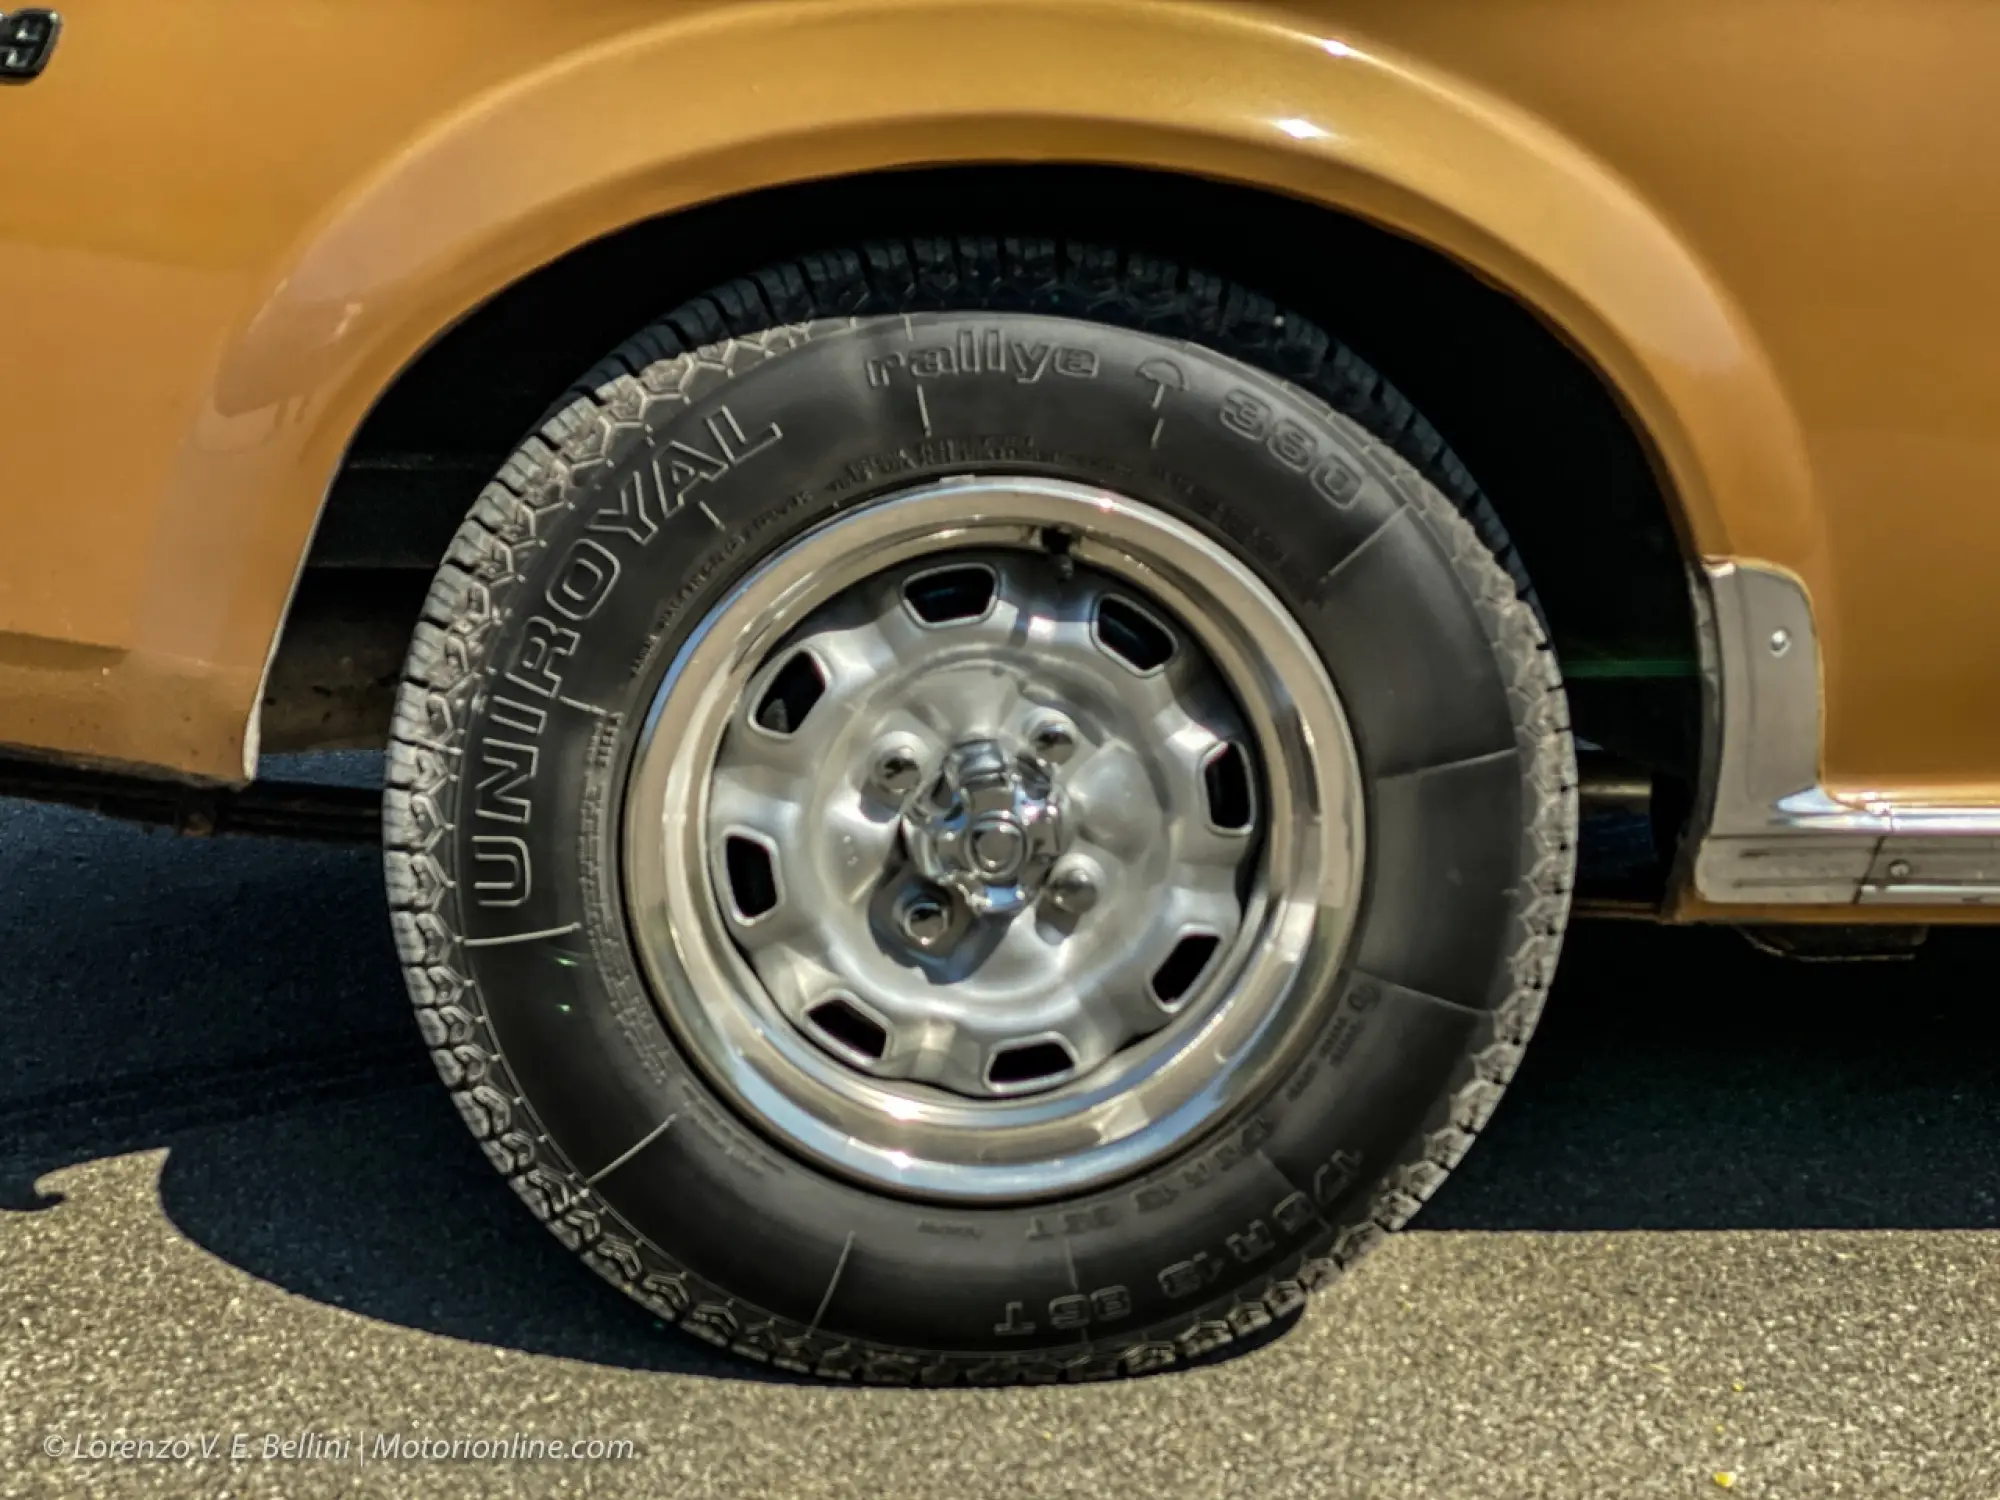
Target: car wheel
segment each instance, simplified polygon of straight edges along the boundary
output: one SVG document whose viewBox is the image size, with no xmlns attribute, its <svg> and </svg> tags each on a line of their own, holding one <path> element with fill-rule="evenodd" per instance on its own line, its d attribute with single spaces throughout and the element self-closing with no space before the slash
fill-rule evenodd
<svg viewBox="0 0 2000 1500">
<path fill-rule="evenodd" d="M 395 928 L 421 1028 L 464 1119 L 521 1198 L 596 1269 L 669 1322 L 790 1371 L 898 1382 L 1055 1380 L 1151 1371 L 1265 1328 L 1410 1216 L 1461 1157 L 1513 1071 L 1551 980 L 1574 866 L 1575 768 L 1559 674 L 1499 522 L 1435 433 L 1361 361 L 1308 322 L 1228 283 L 1143 257 L 1039 241 L 880 244 L 781 265 L 690 302 L 613 353 L 503 466 L 452 543 L 417 628 L 397 709 L 384 828 Z"/>
</svg>

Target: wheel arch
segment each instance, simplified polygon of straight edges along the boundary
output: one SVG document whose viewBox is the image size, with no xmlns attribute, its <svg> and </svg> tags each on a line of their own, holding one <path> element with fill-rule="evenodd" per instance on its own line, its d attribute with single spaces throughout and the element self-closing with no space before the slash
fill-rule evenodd
<svg viewBox="0 0 2000 1500">
<path fill-rule="evenodd" d="M 1025 162 L 1086 162 L 1126 182 L 1250 196 L 1347 245 L 1392 240 L 1525 308 L 1627 423 L 1627 437 L 1658 476 L 1657 495 L 1686 555 L 1780 559 L 1819 588 L 1821 541 L 1796 423 L 1771 368 L 1731 300 L 1685 243 L 1609 169 L 1528 115 L 1409 60 L 1218 5 L 1028 5 L 1032 23 L 997 34 L 968 10 L 915 3 L 731 9 L 663 22 L 550 65 L 454 112 L 338 205 L 277 272 L 220 362 L 209 406 L 220 421 L 271 421 L 281 449 L 206 486 L 210 500 L 255 478 L 259 526 L 303 559 L 329 490 L 460 342 L 451 331 L 520 306 L 519 292 L 580 263 L 644 246 L 663 226 L 812 200 L 822 207 L 913 162 L 966 173 L 955 214 L 1006 203 L 992 185 Z M 751 71 L 789 80 L 745 103 L 686 80 L 740 78 Z M 1084 81 L 1068 60 L 1116 46 L 1134 66 Z M 886 57 L 897 59 L 896 91 L 856 90 L 840 82 Z M 255 764 L 260 716 L 251 703 L 243 730 L 244 772 Z M 1364 346 L 1427 410 L 1422 382 Z M 274 651 L 287 599 L 274 594 L 262 643 Z M 654 312 L 684 289 L 669 276 Z"/>
</svg>

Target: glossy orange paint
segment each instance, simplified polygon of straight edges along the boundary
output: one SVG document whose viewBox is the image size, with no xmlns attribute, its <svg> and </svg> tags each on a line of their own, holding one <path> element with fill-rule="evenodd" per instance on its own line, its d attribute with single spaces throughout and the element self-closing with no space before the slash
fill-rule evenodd
<svg viewBox="0 0 2000 1500">
<path fill-rule="evenodd" d="M 762 186 L 917 162 L 1053 160 L 1129 164 L 1249 182 L 1363 216 L 1445 250 L 1539 311 L 1605 372 L 1647 435 L 1695 549 L 1783 565 L 1807 583 L 1823 633 L 1827 784 L 1905 801 L 2000 801 L 2000 610 L 1990 581 L 2000 560 L 2000 429 L 1991 419 L 2000 355 L 2000 196 L 1987 187 L 2000 127 L 1985 101 L 2000 59 L 2000 11 L 1974 5 L 1802 0 L 1481 0 L 1161 3 L 1157 0 L 263 0 L 76 0 L 49 71 L 0 98 L 0 284 L 10 289 L 0 343 L 0 742 L 226 780 L 245 776 L 260 680 L 325 490 L 370 403 L 439 330 L 536 265 L 634 220 Z"/>
</svg>

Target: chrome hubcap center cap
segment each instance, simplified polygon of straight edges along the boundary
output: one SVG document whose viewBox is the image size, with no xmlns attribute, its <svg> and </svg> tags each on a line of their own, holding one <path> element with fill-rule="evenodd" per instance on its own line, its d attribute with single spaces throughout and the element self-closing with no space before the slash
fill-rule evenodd
<svg viewBox="0 0 2000 1500">
<path fill-rule="evenodd" d="M 973 916 L 1005 916 L 1034 903 L 1065 844 L 1060 801 L 1047 766 L 1027 753 L 1011 755 L 994 739 L 973 739 L 954 745 L 931 783 L 914 793 L 902 816 L 903 837 L 913 865 L 930 881 L 954 893 Z"/>
</svg>

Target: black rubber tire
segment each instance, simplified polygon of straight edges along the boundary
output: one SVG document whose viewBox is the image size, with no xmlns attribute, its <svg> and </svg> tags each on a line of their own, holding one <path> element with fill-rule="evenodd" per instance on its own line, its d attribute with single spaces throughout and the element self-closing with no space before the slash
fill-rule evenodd
<svg viewBox="0 0 2000 1500">
<path fill-rule="evenodd" d="M 521 1198 L 593 1267 L 671 1323 L 790 1370 L 898 1383 L 1092 1378 L 1158 1369 L 1268 1326 L 1418 1209 L 1488 1118 L 1541 1009 L 1567 915 L 1576 822 L 1574 759 L 1559 676 L 1500 524 L 1435 432 L 1366 365 L 1315 327 L 1236 287 L 1161 261 L 1057 242 L 980 239 L 873 245 L 771 268 L 683 306 L 621 347 L 507 461 L 453 542 L 417 627 L 395 721 L 384 826 L 394 927 L 424 1037 L 467 1122 Z M 1293 610 L 1321 652 L 1351 718 L 1366 783 L 1366 892 L 1346 971 L 1321 1002 L 1313 1041 L 1272 1089 L 1187 1152 L 1132 1179 L 1063 1201 L 981 1209 L 887 1197 L 813 1167 L 731 1112 L 677 1045 L 643 983 L 622 915 L 617 832 L 631 732 L 681 635 L 761 556 L 838 510 L 940 473 L 1052 473 L 1105 484 L 1173 512 L 1249 562 Z M 990 369 L 988 330 L 999 330 L 1007 369 Z"/>
</svg>

